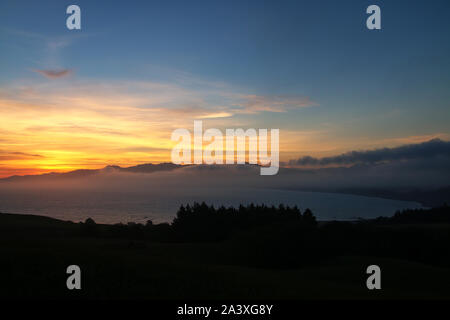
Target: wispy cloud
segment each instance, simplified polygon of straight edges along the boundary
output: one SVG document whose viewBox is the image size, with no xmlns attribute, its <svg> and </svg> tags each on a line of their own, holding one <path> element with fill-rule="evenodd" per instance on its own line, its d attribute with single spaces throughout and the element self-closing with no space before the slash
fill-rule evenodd
<svg viewBox="0 0 450 320">
<path fill-rule="evenodd" d="M 10 151 L 0 150 L 0 161 L 9 161 L 22 160 L 40 158 L 45 158 L 41 155 L 37 154 L 33 154 L 22 152 Z"/>
<path fill-rule="evenodd" d="M 33 71 L 51 79 L 56 79 L 68 76 L 73 72 L 66 65 L 64 57 L 63 59 L 64 50 L 69 47 L 74 43 L 82 38 L 90 37 L 92 34 L 85 33 L 81 34 L 74 34 L 48 35 L 35 32 L 4 28 L 0 28 L 0 31 L 10 35 L 10 39 L 14 39 L 14 41 L 10 41 L 13 45 L 28 53 L 29 55 L 27 63 L 33 62 L 34 67 Z"/>
<path fill-rule="evenodd" d="M 250 95 L 244 95 L 241 97 L 243 101 L 241 109 L 236 112 L 242 113 L 253 114 L 263 112 L 285 112 L 289 110 L 300 108 L 309 107 L 317 105 L 316 103 L 312 101 L 307 97 L 279 96 L 272 96 Z"/>
<path fill-rule="evenodd" d="M 308 99 L 298 97 L 260 96 L 222 84 L 195 81 L 193 86 L 185 76 L 182 82 L 141 81 L 101 79 L 89 80 L 72 77 L 63 81 L 40 81 L 36 79 L 20 80 L 0 88 L 0 107 L 5 124 L 0 131 L 0 140 L 7 138 L 10 145 L 20 146 L 20 151 L 31 154 L 42 154 L 45 158 L 31 158 L 13 159 L 14 155 L 4 155 L 4 165 L 13 168 L 36 168 L 39 172 L 64 171 L 81 168 L 102 166 L 106 163 L 122 165 L 131 165 L 140 163 L 166 161 L 170 160 L 170 151 L 174 144 L 170 138 L 173 130 L 179 128 L 192 128 L 194 119 L 205 119 L 205 127 L 229 128 L 240 127 L 255 127 L 264 122 L 265 112 L 283 112 L 312 105 Z M 48 68 L 34 71 L 51 79 L 62 79 L 71 73 L 69 69 Z M 242 117 L 249 113 L 253 117 Z"/>
<path fill-rule="evenodd" d="M 36 69 L 32 70 L 46 77 L 51 79 L 55 79 L 62 78 L 68 76 L 72 73 L 72 70 L 68 69 L 56 70 L 45 70 Z"/>
<path fill-rule="evenodd" d="M 6 98 L 18 103 L 33 104 L 35 108 L 62 107 L 66 108 L 89 109 L 98 112 L 106 110 L 111 113 L 134 110 L 137 114 L 157 112 L 162 116 L 181 116 L 190 120 L 196 118 L 201 119 L 226 118 L 241 114 L 258 114 L 262 112 L 272 112 L 277 113 L 317 105 L 306 97 L 262 96 L 232 92 L 230 88 L 219 90 L 215 87 L 212 89 L 207 87 L 193 89 L 170 83 L 108 80 L 96 82 L 82 81 L 53 85 L 26 82 L 14 84 L 0 91 L 0 98 Z M 65 77 L 72 73 L 70 69 L 54 70 L 39 70 L 33 71 L 53 79 Z"/>
</svg>

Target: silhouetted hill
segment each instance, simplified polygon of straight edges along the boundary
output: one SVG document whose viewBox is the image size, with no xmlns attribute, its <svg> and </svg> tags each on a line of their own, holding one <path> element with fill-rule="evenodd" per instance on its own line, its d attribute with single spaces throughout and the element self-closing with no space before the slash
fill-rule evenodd
<svg viewBox="0 0 450 320">
<path fill-rule="evenodd" d="M 44 174 L 37 175 L 13 176 L 6 178 L 0 179 L 0 182 L 32 181 L 44 179 L 47 180 L 62 179 L 79 178 L 90 176 L 98 174 L 102 172 L 119 172 L 142 173 L 151 173 L 161 171 L 168 171 L 183 167 L 182 165 L 178 165 L 170 163 L 162 163 L 158 164 L 145 164 L 128 167 L 123 167 L 112 165 L 107 166 L 101 169 L 81 169 L 68 172 L 60 173 L 53 172 Z"/>
<path fill-rule="evenodd" d="M 427 207 L 436 207 L 444 205 L 446 203 L 450 203 L 450 186 L 445 186 L 447 187 L 423 189 L 415 188 L 395 188 L 391 189 L 373 188 L 348 188 L 335 190 L 335 192 L 344 193 L 390 199 L 408 201 L 418 202 Z"/>
<path fill-rule="evenodd" d="M 173 224 L 134 223 L 110 225 L 96 224 L 91 218 L 82 223 L 65 222 L 50 218 L 27 215 L 0 214 L 0 273 L 6 274 L 0 287 L 0 296 L 10 298 L 36 297 L 43 298 L 120 298 L 191 299 L 196 298 L 217 299 L 338 298 L 449 298 L 450 274 L 450 240 L 449 207 L 426 210 L 407 210 L 383 221 L 375 220 L 355 222 L 329 222 L 317 225 L 310 210 L 302 213 L 294 207 L 242 206 L 238 208 L 213 208 L 203 203 L 181 207 Z M 385 288 L 376 295 L 365 287 L 365 278 L 361 277 L 370 264 L 378 264 L 384 272 L 383 281 Z M 72 292 L 65 287 L 67 265 L 75 264 L 82 266 L 83 290 Z"/>
<path fill-rule="evenodd" d="M 119 167 L 119 171 L 125 172 L 144 173 L 150 173 L 158 171 L 168 171 L 183 167 L 182 165 L 178 165 L 171 163 L 150 164 L 146 164 L 138 165 L 130 167 L 123 168 Z"/>
<path fill-rule="evenodd" d="M 447 204 L 443 205 L 445 206 L 428 209 L 409 209 L 398 211 L 391 217 L 380 217 L 374 220 L 376 223 L 393 224 L 450 224 L 450 208 Z"/>
<path fill-rule="evenodd" d="M 402 188 L 372 188 L 368 187 L 350 188 L 328 188 L 320 187 L 322 188 L 312 187 L 311 188 L 305 187 L 295 187 L 283 188 L 289 190 L 312 192 L 319 192 L 332 193 L 347 194 L 396 200 L 417 202 L 427 207 L 438 207 L 450 202 L 450 186 L 444 186 L 446 187 L 434 188 L 412 188 L 408 187 Z"/>
</svg>

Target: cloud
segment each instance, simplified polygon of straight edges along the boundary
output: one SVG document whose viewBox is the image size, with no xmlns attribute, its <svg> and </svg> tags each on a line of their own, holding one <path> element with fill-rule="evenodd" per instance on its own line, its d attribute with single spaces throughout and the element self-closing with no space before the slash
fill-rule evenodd
<svg viewBox="0 0 450 320">
<path fill-rule="evenodd" d="M 224 118 L 233 116 L 233 113 L 227 112 L 216 112 L 214 113 L 209 113 L 202 115 L 198 116 L 199 119 L 207 119 L 220 118 Z"/>
<path fill-rule="evenodd" d="M 170 139 L 172 131 L 178 128 L 192 129 L 193 121 L 197 119 L 204 119 L 205 128 L 231 128 L 260 127 L 265 120 L 263 115 L 260 119 L 256 116 L 264 111 L 281 112 L 308 105 L 308 99 L 287 97 L 257 96 L 229 86 L 195 82 L 195 86 L 157 81 L 107 80 L 101 79 L 91 80 L 74 77 L 68 81 L 40 81 L 36 78 L 17 80 L 0 88 L 0 108 L 2 112 L 3 126 L 0 130 L 0 139 L 8 139 L 8 145 L 21 146 L 20 152 L 37 153 L 42 154 L 46 159 L 28 159 L 21 161 L 14 160 L 11 155 L 3 160 L 8 166 L 17 168 L 32 167 L 44 171 L 64 171 L 89 167 L 97 167 L 106 163 L 115 163 L 121 165 L 130 165 L 151 161 L 158 162 L 170 160 L 170 151 L 175 143 Z M 47 77 L 62 77 L 65 73 L 57 68 L 34 70 Z M 152 149 L 151 155 L 141 152 L 132 152 L 125 149 L 135 147 L 146 147 Z M 252 117 L 242 117 L 243 113 L 252 114 Z M 273 109 L 268 108 L 273 101 Z M 99 159 L 90 161 L 85 159 Z"/>
<path fill-rule="evenodd" d="M 24 152 L 12 152 L 1 150 L 0 151 L 0 160 L 3 161 L 8 161 L 21 160 L 39 158 L 44 158 L 44 156 L 37 154 L 32 154 Z"/>
<path fill-rule="evenodd" d="M 315 105 L 308 97 L 262 96 L 232 92 L 230 88 L 220 90 L 208 88 L 188 88 L 174 84 L 154 82 L 128 81 L 116 81 L 110 80 L 105 82 L 76 81 L 69 84 L 62 82 L 55 82 L 51 84 L 31 82 L 19 83 L 0 90 L 0 100 L 4 99 L 10 102 L 33 105 L 33 110 L 60 107 L 65 109 L 89 110 L 99 113 L 115 114 L 126 117 L 135 114 L 137 118 L 142 119 L 142 114 L 147 114 L 154 119 L 157 112 L 159 118 L 193 120 L 191 119 L 201 119 L 230 118 L 240 114 L 258 114 L 262 112 L 285 112 L 298 108 L 302 108 Z M 71 73 L 71 69 L 53 70 L 45 70 L 37 69 L 33 71 L 53 79 L 65 77 Z"/>
<path fill-rule="evenodd" d="M 55 70 L 45 70 L 36 69 L 32 70 L 48 78 L 52 79 L 56 79 L 65 77 L 71 74 L 72 72 L 73 71 L 69 69 Z"/>
<path fill-rule="evenodd" d="M 11 152 L 11 154 L 24 156 L 33 157 L 43 157 L 42 155 L 36 154 L 32 154 L 21 152 Z"/>
<path fill-rule="evenodd" d="M 274 96 L 248 95 L 241 95 L 240 98 L 242 101 L 238 104 L 240 108 L 233 110 L 237 113 L 248 114 L 254 114 L 262 112 L 284 112 L 295 109 L 309 107 L 317 105 L 315 102 L 311 101 L 308 97 L 284 96 L 280 95 Z"/>
<path fill-rule="evenodd" d="M 405 160 L 426 159 L 433 158 L 441 156 L 446 157 L 450 157 L 450 142 L 437 139 L 433 139 L 423 143 L 403 145 L 403 146 L 392 148 L 386 148 L 364 151 L 353 151 L 335 156 L 321 158 L 317 158 L 309 156 L 305 156 L 298 159 L 289 161 L 289 165 L 294 166 L 345 166 L 359 164 L 374 164 Z"/>
<path fill-rule="evenodd" d="M 39 132 L 43 131 L 56 133 L 60 132 L 64 132 L 68 133 L 72 132 L 75 133 L 79 132 L 88 133 L 94 133 L 110 135 L 126 136 L 133 135 L 128 133 L 114 130 L 106 128 L 100 128 L 92 126 L 93 127 L 66 124 L 62 123 L 63 124 L 55 124 L 51 126 L 32 126 L 25 128 L 26 131 Z"/>
</svg>

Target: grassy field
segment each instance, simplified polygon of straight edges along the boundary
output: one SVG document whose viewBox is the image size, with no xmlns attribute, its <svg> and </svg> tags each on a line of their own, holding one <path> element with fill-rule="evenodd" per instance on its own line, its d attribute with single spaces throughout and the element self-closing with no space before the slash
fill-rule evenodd
<svg viewBox="0 0 450 320">
<path fill-rule="evenodd" d="M 320 263 L 297 268 L 266 268 L 243 265 L 235 257 L 246 253 L 236 249 L 236 244 L 231 241 L 212 243 L 161 243 L 150 241 L 85 236 L 78 232 L 80 225 L 39 216 L 0 214 L 0 267 L 1 277 L 0 296 L 5 298 L 80 298 L 103 299 L 116 298 L 123 299 L 209 299 L 213 300 L 234 299 L 361 299 L 450 298 L 450 269 L 398 259 L 368 256 L 338 256 L 324 260 Z M 369 291 L 366 287 L 366 267 L 372 264 L 380 265 L 382 272 L 382 290 Z M 80 265 L 82 272 L 82 290 L 67 290 L 66 285 L 66 267 L 73 264 Z M 291 253 L 301 255 L 301 251 Z"/>
</svg>

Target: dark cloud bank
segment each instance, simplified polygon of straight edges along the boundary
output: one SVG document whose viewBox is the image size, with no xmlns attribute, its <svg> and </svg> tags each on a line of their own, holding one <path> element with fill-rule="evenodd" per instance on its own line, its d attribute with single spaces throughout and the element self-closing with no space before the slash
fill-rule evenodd
<svg viewBox="0 0 450 320">
<path fill-rule="evenodd" d="M 376 164 L 397 161 L 403 161 L 425 159 L 429 159 L 439 157 L 450 157 L 450 142 L 443 141 L 439 139 L 434 139 L 427 142 L 406 145 L 394 148 L 386 148 L 367 151 L 353 151 L 336 156 L 320 158 L 315 158 L 308 156 L 303 157 L 296 160 L 291 160 L 288 165 L 299 166 L 318 166 L 341 165 L 370 164 Z"/>
</svg>

